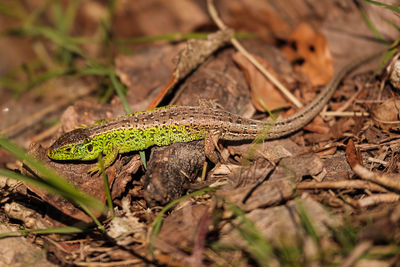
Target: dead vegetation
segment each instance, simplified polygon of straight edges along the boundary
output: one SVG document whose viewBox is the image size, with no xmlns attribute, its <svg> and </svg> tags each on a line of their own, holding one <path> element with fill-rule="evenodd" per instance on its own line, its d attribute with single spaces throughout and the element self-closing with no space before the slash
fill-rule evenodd
<svg viewBox="0 0 400 267">
<path fill-rule="evenodd" d="M 383 47 L 378 38 L 392 45 L 385 68 L 378 68 L 378 61 L 366 64 L 346 77 L 323 112 L 303 129 L 288 137 L 268 142 L 219 142 L 218 147 L 220 161 L 215 165 L 205 159 L 204 140 L 148 149 L 142 156 L 146 158 L 146 169 L 137 152 L 120 155 L 116 162 L 105 170 L 112 200 L 114 216 L 96 211 L 91 214 L 59 194 L 50 193 L 35 185 L 15 181 L 0 174 L 0 233 L 26 229 L 58 229 L 44 234 L 28 233 L 23 237 L 0 238 L 0 264 L 20 266 L 34 261 L 33 265 L 89 266 L 180 265 L 195 266 L 275 266 L 284 265 L 399 266 L 400 240 L 399 111 L 396 61 L 398 30 L 398 6 L 379 6 L 363 1 L 243 1 L 209 1 L 176 0 L 172 1 L 73 1 L 7 0 L 0 4 L 1 54 L 0 75 L 0 134 L 13 140 L 81 190 L 106 204 L 107 194 L 101 174 L 89 175 L 88 171 L 96 162 L 55 162 L 46 157 L 45 150 L 61 133 L 122 115 L 128 110 L 137 111 L 164 105 L 197 105 L 200 99 L 212 100 L 234 114 L 264 120 L 270 114 L 286 118 L 311 101 L 345 63 Z M 0 149 L 0 168 L 30 177 L 39 177 L 43 174 L 5 149 Z M 93 218 L 98 218 L 100 225 L 95 226 Z"/>
</svg>

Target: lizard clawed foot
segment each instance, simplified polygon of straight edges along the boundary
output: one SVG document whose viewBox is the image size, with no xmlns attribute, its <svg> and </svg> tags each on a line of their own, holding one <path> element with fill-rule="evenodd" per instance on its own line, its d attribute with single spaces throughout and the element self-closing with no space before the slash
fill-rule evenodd
<svg viewBox="0 0 400 267">
<path fill-rule="evenodd" d="M 96 175 L 94 174 L 98 173 L 100 174 L 101 172 L 99 164 L 96 164 L 98 165 L 92 167 L 88 170 L 88 174 L 91 176 Z"/>
<path fill-rule="evenodd" d="M 206 136 L 205 141 L 205 152 L 206 156 L 209 160 L 215 164 L 217 164 L 220 160 L 221 162 L 221 158 L 219 155 L 216 151 L 217 150 L 220 152 L 218 145 L 218 141 L 220 136 L 220 133 L 218 132 L 212 131 Z"/>
<path fill-rule="evenodd" d="M 102 159 L 104 163 L 104 170 L 110 166 L 114 163 L 119 153 L 118 149 L 114 147 L 111 148 L 111 149 L 105 152 L 105 155 L 103 159 Z M 100 164 L 98 163 L 97 165 L 89 169 L 88 173 L 91 175 L 94 175 L 95 173 L 99 173 L 100 175 L 101 171 Z M 100 161 L 100 158 L 99 159 Z"/>
</svg>

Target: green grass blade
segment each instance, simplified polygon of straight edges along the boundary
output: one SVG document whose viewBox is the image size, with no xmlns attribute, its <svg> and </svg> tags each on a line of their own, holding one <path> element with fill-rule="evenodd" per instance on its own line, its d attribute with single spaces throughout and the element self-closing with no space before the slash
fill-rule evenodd
<svg viewBox="0 0 400 267">
<path fill-rule="evenodd" d="M 64 18 L 63 23 L 61 28 L 64 32 L 67 35 L 73 25 L 74 21 L 75 21 L 76 15 L 78 8 L 79 0 L 72 0 L 68 2 L 68 5 L 66 9 Z"/>
<path fill-rule="evenodd" d="M 86 205 L 80 202 L 62 190 L 58 190 L 58 189 L 48 184 L 44 181 L 21 175 L 17 173 L 7 170 L 0 169 L 0 176 L 3 176 L 11 178 L 16 180 L 25 182 L 34 186 L 42 189 L 50 193 L 61 196 L 66 199 L 70 201 L 79 205 L 93 220 L 98 226 L 98 228 L 102 231 L 104 231 L 104 227 L 101 224 Z"/>
<path fill-rule="evenodd" d="M 114 218 L 114 212 L 111 194 L 109 184 L 107 175 L 105 172 L 104 165 L 104 161 L 100 154 L 98 159 L 98 163 L 100 167 L 100 171 L 102 175 L 103 179 L 104 189 L 106 194 L 106 198 L 109 211 L 111 215 L 111 218 Z"/>
<path fill-rule="evenodd" d="M 61 48 L 63 48 L 84 58 L 87 59 L 87 57 L 81 50 L 74 42 L 74 39 L 64 35 L 56 30 L 50 27 L 44 26 L 29 26 L 31 27 L 18 28 L 10 29 L 2 33 L 5 34 L 17 36 L 23 36 L 42 37 L 47 39 L 55 44 Z"/>
<path fill-rule="evenodd" d="M 69 198 L 69 195 L 65 195 L 65 191 L 59 190 L 57 188 L 50 185 L 44 181 L 19 174 L 10 170 L 0 169 L 0 176 L 8 177 L 9 178 L 20 181 L 25 182 L 34 186 L 42 189 L 50 193 L 51 193 L 62 196 L 65 198 Z"/>
<path fill-rule="evenodd" d="M 20 20 L 21 20 L 28 15 L 26 13 L 24 10 L 19 2 L 20 1 L 13 1 L 11 2 L 6 4 L 2 3 L 0 3 L 0 14 L 1 14 Z"/>
<path fill-rule="evenodd" d="M 159 213 L 154 220 L 151 226 L 151 230 L 149 246 L 150 253 L 153 255 L 154 247 L 154 242 L 156 237 L 161 229 L 163 219 L 163 215 L 180 202 L 185 200 L 188 198 L 196 196 L 200 196 L 213 191 L 216 190 L 216 187 L 207 187 L 189 194 L 181 197 L 167 204 Z"/>
<path fill-rule="evenodd" d="M 124 109 L 127 114 L 132 113 L 132 111 L 125 96 L 123 92 L 123 86 L 119 81 L 116 76 L 115 72 L 110 72 L 109 76 L 112 84 L 123 105 Z M 142 162 L 145 169 L 147 168 L 145 153 L 144 151 L 139 151 L 140 157 Z"/>
<path fill-rule="evenodd" d="M 15 236 L 20 236 L 28 233 L 43 234 L 71 234 L 88 232 L 89 230 L 90 229 L 86 229 L 77 227 L 57 227 L 57 228 L 37 229 L 29 229 L 19 230 L 12 232 L 0 233 L 0 238 L 10 237 Z"/>
<path fill-rule="evenodd" d="M 26 17 L 22 24 L 25 25 L 22 27 L 29 27 L 36 23 L 37 19 L 45 12 L 50 5 L 53 0 L 47 0 L 47 1 L 42 4 L 42 5 L 30 12 L 29 16 Z"/>
<path fill-rule="evenodd" d="M 44 82 L 54 78 L 68 74 L 72 72 L 70 69 L 54 69 L 45 72 L 41 74 L 36 76 L 35 79 L 30 82 L 26 85 L 25 91 L 38 85 Z"/>
<path fill-rule="evenodd" d="M 132 113 L 132 111 L 126 99 L 125 95 L 123 91 L 123 86 L 118 80 L 114 71 L 109 74 L 109 77 L 113 86 L 114 87 L 116 92 L 120 99 L 125 111 L 127 114 Z"/>
<path fill-rule="evenodd" d="M 94 215 L 92 212 L 85 204 L 81 203 L 78 200 L 77 204 L 83 209 L 81 210 L 84 210 L 87 215 L 89 215 L 98 227 L 99 230 L 104 233 L 105 230 L 103 225 L 100 222 Z"/>
<path fill-rule="evenodd" d="M 297 201 L 296 204 L 296 206 L 300 220 L 301 223 L 306 232 L 313 240 L 318 246 L 319 242 L 319 236 L 308 214 L 306 209 L 301 201 Z"/>
<path fill-rule="evenodd" d="M 76 73 L 81 74 L 88 75 L 105 76 L 109 76 L 112 71 L 111 69 L 107 67 L 103 67 L 98 65 L 94 65 L 92 66 L 84 67 L 76 70 Z"/>
<path fill-rule="evenodd" d="M 140 37 L 126 38 L 121 38 L 114 41 L 118 44 L 130 44 L 149 43 L 159 41 L 171 41 L 169 42 L 185 41 L 191 39 L 196 39 L 205 40 L 209 36 L 210 32 L 208 32 L 203 33 L 174 33 L 161 35 L 149 36 Z M 256 34 L 250 33 L 236 33 L 235 32 L 234 37 L 238 39 L 245 39 L 252 38 L 256 37 Z"/>
<path fill-rule="evenodd" d="M 68 198 L 76 203 L 81 203 L 89 207 L 99 211 L 104 211 L 104 205 L 98 200 L 88 195 L 76 187 L 72 185 L 56 172 L 45 165 L 33 157 L 27 154 L 24 150 L 8 141 L 7 139 L 0 137 L 0 146 L 2 147 L 18 158 L 26 164 L 32 168 L 38 171 L 43 177 L 46 183 L 52 186 L 56 190 L 63 192 L 63 196 L 68 196 Z"/>
<path fill-rule="evenodd" d="M 229 202 L 229 208 L 233 213 L 240 221 L 239 223 L 234 225 L 234 226 L 239 232 L 241 236 L 247 243 L 248 247 L 248 251 L 252 258 L 257 262 L 259 266 L 269 266 L 269 264 L 272 252 L 272 246 L 268 240 L 264 236 L 256 227 L 253 222 L 248 219 L 245 214 L 240 208 L 233 204 Z"/>
<path fill-rule="evenodd" d="M 360 8 L 359 10 L 362 17 L 365 22 L 370 29 L 373 33 L 377 39 L 385 43 L 386 44 L 387 42 L 383 36 L 377 29 L 371 21 L 365 12 L 365 11 Z"/>
<path fill-rule="evenodd" d="M 372 0 L 362 0 L 365 2 L 378 6 L 383 7 L 392 11 L 397 12 L 395 13 L 400 13 L 400 9 L 395 6 L 399 6 L 399 4 L 396 4 L 390 5 L 380 2 Z"/>
</svg>

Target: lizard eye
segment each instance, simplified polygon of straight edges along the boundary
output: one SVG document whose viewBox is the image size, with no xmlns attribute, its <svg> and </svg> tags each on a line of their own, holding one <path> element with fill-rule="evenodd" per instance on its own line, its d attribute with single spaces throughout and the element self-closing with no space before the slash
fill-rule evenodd
<svg viewBox="0 0 400 267">
<path fill-rule="evenodd" d="M 92 152 L 93 148 L 93 145 L 91 144 L 90 143 L 87 147 L 88 151 L 91 152 Z"/>
<path fill-rule="evenodd" d="M 71 151 L 71 147 L 67 147 L 66 149 L 65 147 L 65 152 L 68 153 L 72 152 Z"/>
</svg>

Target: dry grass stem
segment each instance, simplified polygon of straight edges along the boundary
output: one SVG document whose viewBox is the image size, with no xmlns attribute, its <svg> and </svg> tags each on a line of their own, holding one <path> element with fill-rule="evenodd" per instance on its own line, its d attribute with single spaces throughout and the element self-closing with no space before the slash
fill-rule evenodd
<svg viewBox="0 0 400 267">
<path fill-rule="evenodd" d="M 232 45 L 250 61 L 254 66 L 274 84 L 298 109 L 304 106 L 286 87 L 269 72 L 244 48 L 236 38 L 232 38 L 231 41 Z M 207 0 L 208 11 L 211 17 L 220 30 L 224 30 L 228 28 L 227 27 L 220 18 L 214 4 L 213 0 Z"/>
</svg>

